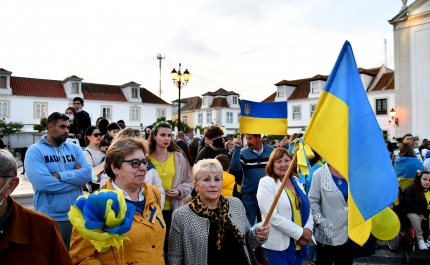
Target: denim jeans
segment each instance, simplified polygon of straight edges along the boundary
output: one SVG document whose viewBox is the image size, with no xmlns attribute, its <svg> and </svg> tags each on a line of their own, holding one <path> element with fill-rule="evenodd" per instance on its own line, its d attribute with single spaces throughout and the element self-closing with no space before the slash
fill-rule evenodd
<svg viewBox="0 0 430 265">
<path fill-rule="evenodd" d="M 242 202 L 245 208 L 246 212 L 246 216 L 251 226 L 255 224 L 256 217 L 257 218 L 257 222 L 261 222 L 261 218 L 260 209 L 259 209 L 257 200 L 256 195 L 250 194 L 242 194 Z"/>
</svg>

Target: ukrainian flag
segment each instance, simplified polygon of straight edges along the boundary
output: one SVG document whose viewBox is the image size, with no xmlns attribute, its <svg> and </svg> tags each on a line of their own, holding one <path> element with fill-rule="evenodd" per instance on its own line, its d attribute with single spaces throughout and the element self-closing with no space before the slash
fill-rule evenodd
<svg viewBox="0 0 430 265">
<path fill-rule="evenodd" d="M 285 135 L 287 134 L 287 123 L 288 119 L 287 106 L 287 102 L 254 102 L 245 100 L 241 100 L 241 114 L 240 119 L 239 130 L 241 133 L 256 134 L 262 134 Z"/>
<path fill-rule="evenodd" d="M 371 229 L 371 222 L 370 218 L 395 201 L 398 190 L 396 176 L 387 152 L 386 146 L 379 126 L 368 100 L 358 71 L 351 44 L 346 41 L 319 99 L 313 116 L 306 130 L 304 137 L 306 142 L 313 150 L 317 152 L 347 180 L 349 185 L 348 208 L 348 237 L 358 244 L 363 245 L 369 237 Z"/>
</svg>

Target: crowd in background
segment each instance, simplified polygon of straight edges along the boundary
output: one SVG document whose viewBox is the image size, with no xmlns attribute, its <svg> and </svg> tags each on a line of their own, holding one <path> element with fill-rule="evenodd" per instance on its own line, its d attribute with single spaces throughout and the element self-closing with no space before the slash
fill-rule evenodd
<svg viewBox="0 0 430 265">
<path fill-rule="evenodd" d="M 225 134 L 217 125 L 206 128 L 202 137 L 189 138 L 182 130 L 175 134 L 172 125 L 163 120 L 141 130 L 127 127 L 123 120 L 111 122 L 100 116 L 92 126 L 90 116 L 83 110 L 84 104 L 82 98 L 74 98 L 72 107 L 67 108 L 64 113 L 54 112 L 48 118 L 48 133 L 38 142 L 29 148 L 24 161 L 27 168 L 27 175 L 35 191 L 34 200 L 35 210 L 45 214 L 56 221 L 58 233 L 70 255 L 70 262 L 74 264 L 120 264 L 122 258 L 130 264 L 146 261 L 150 264 L 249 264 L 256 260 L 265 264 L 301 264 L 307 258 L 320 264 L 351 264 L 356 254 L 352 251 L 354 243 L 348 239 L 348 182 L 317 153 L 310 161 L 311 168 L 304 184 L 299 183 L 295 167 L 285 183 L 285 188 L 267 226 L 251 227 L 265 221 L 272 203 L 291 163 L 292 157 L 288 152 L 289 142 L 303 135 L 295 134 L 281 141 L 275 140 L 269 143 L 267 135 L 245 134 L 243 138 Z M 125 234 L 132 240 L 125 243 L 121 255 L 114 251 L 100 253 L 71 226 L 67 214 L 77 197 L 85 192 L 91 193 L 101 188 L 111 190 L 122 190 L 126 200 L 135 206 L 135 213 L 131 230 Z M 425 237 L 430 209 L 430 174 L 427 170 L 430 165 L 430 141 L 424 139 L 420 145 L 408 133 L 394 145 L 387 141 L 387 148 L 399 181 L 400 193 L 405 194 L 395 204 L 401 206 L 416 231 L 419 249 L 424 250 L 430 247 L 430 241 Z M 10 191 L 4 198 L 10 195 L 18 183 L 5 180 L 0 183 L 2 188 Z M 7 198 L 5 213 L 15 207 L 13 199 Z M 0 172 L 1 177 L 16 177 L 16 172 Z M 4 218 L 0 202 L 0 229 Z M 0 257 L 7 255 L 0 249 Z M 0 241 L 6 239 L 0 235 Z"/>
</svg>

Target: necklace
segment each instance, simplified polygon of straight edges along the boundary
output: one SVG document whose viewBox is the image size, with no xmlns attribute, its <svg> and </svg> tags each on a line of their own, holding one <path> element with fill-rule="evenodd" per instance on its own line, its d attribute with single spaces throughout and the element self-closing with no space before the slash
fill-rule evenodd
<svg viewBox="0 0 430 265">
<path fill-rule="evenodd" d="M 160 166 L 163 172 L 163 176 L 164 176 L 166 175 L 165 170 L 166 165 L 166 161 L 163 162 L 165 163 L 161 163 L 152 153 L 152 155 Z"/>
<path fill-rule="evenodd" d="M 167 154 L 165 157 L 162 157 L 157 154 L 157 156 L 154 152 L 152 155 L 157 161 L 165 162 L 168 158 L 170 154 L 168 151 Z"/>
</svg>

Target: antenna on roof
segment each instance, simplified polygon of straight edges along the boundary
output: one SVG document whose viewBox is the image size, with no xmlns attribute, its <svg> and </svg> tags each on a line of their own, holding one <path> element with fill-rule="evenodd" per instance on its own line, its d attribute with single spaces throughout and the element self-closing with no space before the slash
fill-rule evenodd
<svg viewBox="0 0 430 265">
<path fill-rule="evenodd" d="M 384 42 L 385 56 L 385 67 L 387 67 L 387 42 L 386 38 L 384 38 Z"/>
<path fill-rule="evenodd" d="M 161 60 L 164 59 L 165 59 L 165 55 L 164 54 L 164 58 L 161 54 L 157 53 L 157 58 L 155 58 L 159 60 L 160 75 L 159 86 L 159 97 L 161 98 L 162 91 L 161 88 Z"/>
</svg>

